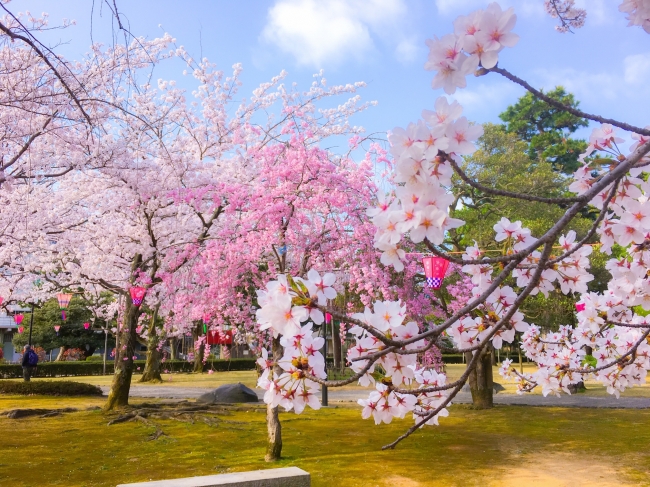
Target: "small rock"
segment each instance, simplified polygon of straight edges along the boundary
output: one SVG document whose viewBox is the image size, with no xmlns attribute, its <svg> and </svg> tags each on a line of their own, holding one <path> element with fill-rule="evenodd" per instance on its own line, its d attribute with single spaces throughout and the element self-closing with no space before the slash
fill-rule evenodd
<svg viewBox="0 0 650 487">
<path fill-rule="evenodd" d="M 197 398 L 197 402 L 206 404 L 225 403 L 244 403 L 259 402 L 257 394 L 251 389 L 241 383 L 235 384 L 228 384 L 221 386 L 213 391 L 203 394 Z"/>
</svg>

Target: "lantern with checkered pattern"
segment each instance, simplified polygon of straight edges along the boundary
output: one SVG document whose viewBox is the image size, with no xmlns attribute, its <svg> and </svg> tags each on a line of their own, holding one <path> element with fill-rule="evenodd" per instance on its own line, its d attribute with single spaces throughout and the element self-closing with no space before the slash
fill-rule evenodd
<svg viewBox="0 0 650 487">
<path fill-rule="evenodd" d="M 439 257 L 432 257 L 428 256 L 423 258 L 423 262 L 427 284 L 428 288 L 439 289 L 441 286 L 446 273 L 449 263 L 446 259 Z"/>
</svg>

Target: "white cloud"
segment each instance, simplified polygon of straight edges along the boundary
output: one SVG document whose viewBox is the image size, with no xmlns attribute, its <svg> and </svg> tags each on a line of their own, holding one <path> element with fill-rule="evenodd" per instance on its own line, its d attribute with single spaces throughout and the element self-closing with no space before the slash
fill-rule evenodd
<svg viewBox="0 0 650 487">
<path fill-rule="evenodd" d="M 408 39 L 404 39 L 397 44 L 395 51 L 397 59 L 406 64 L 410 63 L 418 59 L 418 58 L 423 59 L 426 57 L 420 53 L 425 50 L 422 45 L 421 47 L 413 37 Z"/>
<path fill-rule="evenodd" d="M 269 10 L 267 23 L 262 32 L 261 40 L 293 56 L 299 64 L 321 69 L 326 64 L 337 64 L 350 58 L 359 60 L 374 50 L 373 36 L 384 37 L 389 33 L 395 33 L 395 25 L 406 15 L 406 0 L 278 0 Z M 401 54 L 411 53 L 408 41 L 402 37 L 398 42 L 397 52 Z"/>
<path fill-rule="evenodd" d="M 633 84 L 647 84 L 650 80 L 650 53 L 630 55 L 624 59 L 624 78 L 626 83 Z"/>
<path fill-rule="evenodd" d="M 546 90 L 550 90 L 557 86 L 563 86 L 567 91 L 576 95 L 577 99 L 587 103 L 592 103 L 604 100 L 608 100 L 612 101 L 621 98 L 621 88 L 623 81 L 620 76 L 606 72 L 597 73 L 582 71 L 571 68 L 566 69 L 548 70 L 536 70 L 536 78 L 541 81 L 536 83 Z"/>
</svg>

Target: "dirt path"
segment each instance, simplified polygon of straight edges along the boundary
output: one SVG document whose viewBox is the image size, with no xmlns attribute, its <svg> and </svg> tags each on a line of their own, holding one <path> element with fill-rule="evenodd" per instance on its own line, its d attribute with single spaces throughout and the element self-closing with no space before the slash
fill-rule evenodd
<svg viewBox="0 0 650 487">
<path fill-rule="evenodd" d="M 526 395 L 504 394 L 500 393 L 494 396 L 494 404 L 507 405 L 514 405 L 560 407 L 612 408 L 639 409 L 650 408 L 650 398 L 632 397 L 622 397 L 618 400 L 615 396 L 601 397 L 591 397 L 578 394 L 570 396 L 564 395 L 560 397 L 550 396 L 546 398 L 540 395 Z M 134 397 L 178 399 L 194 399 L 211 390 L 205 387 L 151 386 L 144 386 L 132 385 L 130 395 Z M 354 390 L 341 390 L 329 389 L 329 399 L 332 403 L 341 402 L 354 402 L 365 395 L 364 391 Z M 461 404 L 471 403 L 471 397 L 469 393 L 459 393 L 454 402 Z M 104 394 L 108 394 L 109 386 L 101 386 Z M 264 391 L 256 390 L 258 397 L 262 398 Z"/>
</svg>

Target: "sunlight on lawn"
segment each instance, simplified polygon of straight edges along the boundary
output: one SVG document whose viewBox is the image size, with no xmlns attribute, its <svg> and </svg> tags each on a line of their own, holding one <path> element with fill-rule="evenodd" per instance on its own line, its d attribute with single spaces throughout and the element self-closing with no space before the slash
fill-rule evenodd
<svg viewBox="0 0 650 487">
<path fill-rule="evenodd" d="M 313 487 L 346 486 L 410 487 L 491 485 L 498 486 L 533 485 L 565 486 L 646 485 L 650 469 L 650 453 L 635 446 L 650 443 L 650 411 L 507 407 L 499 407 L 486 411 L 476 411 L 464 406 L 452 406 L 450 418 L 442 418 L 440 427 L 426 427 L 392 451 L 381 451 L 381 446 L 393 440 L 413 423 L 409 420 L 397 420 L 389 425 L 375 426 L 372 421 L 361 421 L 359 409 L 340 407 L 302 414 L 282 413 L 284 460 L 271 466 L 263 461 L 265 445 L 265 416 L 263 408 L 234 412 L 223 418 L 234 422 L 212 427 L 198 421 L 193 424 L 168 420 L 155 420 L 167 435 L 153 441 L 146 441 L 153 428 L 140 423 L 125 423 L 107 426 L 110 417 L 99 411 L 84 411 L 51 418 L 0 419 L 5 435 L 0 452 L 5 461 L 0 463 L 1 484 L 16 487 L 40 485 L 57 486 L 113 486 L 122 483 L 296 465 L 311 473 Z M 22 397 L 0 398 L 0 411 L 16 407 L 79 407 L 96 404 L 97 399 Z"/>
</svg>

